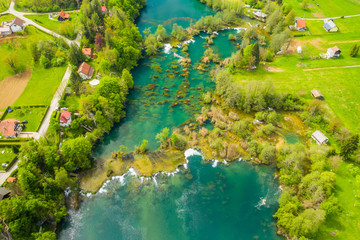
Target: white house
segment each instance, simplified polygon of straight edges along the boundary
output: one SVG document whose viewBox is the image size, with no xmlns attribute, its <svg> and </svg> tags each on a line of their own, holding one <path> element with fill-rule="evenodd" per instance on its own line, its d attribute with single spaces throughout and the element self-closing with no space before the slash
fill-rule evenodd
<svg viewBox="0 0 360 240">
<path fill-rule="evenodd" d="M 332 19 L 328 20 L 324 20 L 324 24 L 323 25 L 324 29 L 328 32 L 336 32 L 338 31 L 338 27 L 337 26 L 333 21 Z"/>
<path fill-rule="evenodd" d="M 315 140 L 318 145 L 320 145 L 324 143 L 327 143 L 328 142 L 328 138 L 320 131 L 318 130 L 314 132 L 311 137 Z"/>
<path fill-rule="evenodd" d="M 72 121 L 71 114 L 71 113 L 65 110 L 64 109 L 61 113 L 60 117 L 60 121 L 59 123 L 61 127 L 68 127 L 70 126 Z"/>
<path fill-rule="evenodd" d="M 9 26 L 0 26 L 0 36 L 3 37 L 7 36 L 11 34 L 12 34 L 12 32 Z"/>
<path fill-rule="evenodd" d="M 18 18 L 15 18 L 13 22 L 11 23 L 10 27 L 12 32 L 15 32 L 22 31 L 24 28 L 25 21 L 22 20 Z"/>
<path fill-rule="evenodd" d="M 333 47 L 328 49 L 326 54 L 327 58 L 336 58 L 340 57 L 341 50 L 336 46 Z"/>
<path fill-rule="evenodd" d="M 80 76 L 83 80 L 91 79 L 94 71 L 94 67 L 93 67 L 85 62 L 83 62 L 80 66 L 78 70 L 78 72 Z"/>
</svg>

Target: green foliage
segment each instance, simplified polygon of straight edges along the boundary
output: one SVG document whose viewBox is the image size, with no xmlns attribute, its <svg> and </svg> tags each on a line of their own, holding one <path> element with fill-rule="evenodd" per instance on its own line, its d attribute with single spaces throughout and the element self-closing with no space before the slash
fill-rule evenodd
<svg viewBox="0 0 360 240">
<path fill-rule="evenodd" d="M 61 10 L 62 9 L 75 9 L 79 7 L 80 2 L 79 2 L 75 0 L 68 0 L 58 1 L 54 0 L 44 1 L 39 1 L 25 0 L 23 1 L 16 1 L 16 6 L 21 9 L 28 9 L 34 12 L 57 12 Z"/>
<path fill-rule="evenodd" d="M 48 231 L 46 232 L 33 234 L 33 235 L 35 238 L 35 240 L 56 240 L 57 238 L 56 239 L 56 234 L 53 232 Z"/>
<path fill-rule="evenodd" d="M 11 54 L 6 58 L 6 62 L 12 71 L 13 74 L 17 74 L 23 72 L 25 70 L 25 66 L 20 64 L 19 60 L 16 54 Z"/>
<path fill-rule="evenodd" d="M 161 130 L 163 131 L 161 132 L 156 135 L 156 139 L 158 139 L 159 143 L 162 144 L 167 141 L 167 140 L 169 137 L 169 128 L 165 128 Z"/>
<path fill-rule="evenodd" d="M 74 44 L 71 44 L 69 52 L 69 60 L 71 64 L 77 67 L 78 67 L 79 64 L 85 60 L 85 56 L 83 55 L 82 51 L 79 47 L 78 45 L 73 43 Z"/>
<path fill-rule="evenodd" d="M 116 7 L 123 10 L 128 18 L 132 20 L 133 20 L 139 16 L 140 14 L 139 10 L 145 6 L 146 2 L 145 0 L 109 0 L 108 3 L 108 7 L 111 8 Z"/>
<path fill-rule="evenodd" d="M 175 23 L 173 26 L 172 33 L 171 31 L 171 36 L 175 38 L 177 41 L 181 41 L 185 40 L 186 36 L 184 28 L 182 26 L 178 25 Z"/>
<path fill-rule="evenodd" d="M 276 160 L 276 148 L 274 146 L 270 145 L 265 145 L 262 150 L 260 154 L 259 159 L 263 161 L 266 164 L 270 164 L 275 162 Z"/>
<path fill-rule="evenodd" d="M 155 33 L 155 37 L 158 42 L 164 42 L 168 37 L 167 31 L 166 30 L 162 25 L 158 25 L 158 27 Z"/>
<path fill-rule="evenodd" d="M 185 149 L 187 145 L 187 141 L 186 140 L 182 135 L 176 134 L 172 134 L 171 136 L 171 140 L 172 146 L 179 150 L 183 150 Z"/>
<path fill-rule="evenodd" d="M 90 142 L 90 141 L 83 137 L 79 137 L 77 138 L 68 140 L 62 144 L 60 149 L 63 161 L 65 162 L 64 167 L 69 171 L 73 171 L 77 169 L 75 168 L 80 168 L 84 169 L 92 167 L 91 166 L 91 161 L 90 157 L 92 146 Z"/>
<path fill-rule="evenodd" d="M 360 45 L 359 45 L 355 43 L 355 44 L 352 45 L 350 49 L 350 56 L 352 57 L 356 57 L 359 51 L 360 47 Z"/>
<path fill-rule="evenodd" d="M 145 153 L 147 150 L 148 141 L 144 139 L 142 142 L 142 143 L 139 147 L 139 153 Z"/>
<path fill-rule="evenodd" d="M 347 139 L 341 144 L 340 155 L 345 159 L 349 159 L 354 152 L 358 149 L 359 145 L 359 135 L 357 134 Z"/>
<path fill-rule="evenodd" d="M 149 56 L 156 55 L 158 50 L 161 46 L 161 43 L 156 39 L 155 35 L 151 34 L 149 34 L 146 38 L 144 43 L 146 50 L 146 54 Z"/>
<path fill-rule="evenodd" d="M 46 69 L 50 67 L 51 67 L 51 63 L 50 61 L 46 56 L 42 55 L 40 58 L 40 62 L 42 66 Z"/>
</svg>

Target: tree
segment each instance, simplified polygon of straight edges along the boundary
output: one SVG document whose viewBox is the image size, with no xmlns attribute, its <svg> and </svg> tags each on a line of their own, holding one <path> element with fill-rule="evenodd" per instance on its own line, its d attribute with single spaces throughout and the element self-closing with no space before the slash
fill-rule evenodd
<svg viewBox="0 0 360 240">
<path fill-rule="evenodd" d="M 352 45 L 350 49 L 350 56 L 352 57 L 356 57 L 359 51 L 360 47 L 360 45 L 357 45 L 356 43 Z"/>
<path fill-rule="evenodd" d="M 295 19 L 295 12 L 296 11 L 292 10 L 286 15 L 284 22 L 286 25 L 290 25 L 294 23 Z"/>
<path fill-rule="evenodd" d="M 16 54 L 11 54 L 6 58 L 6 62 L 11 69 L 14 74 L 16 74 L 25 70 L 25 67 L 21 66 L 19 62 L 19 60 Z"/>
<path fill-rule="evenodd" d="M 307 209 L 294 219 L 292 225 L 290 229 L 290 235 L 298 237 L 298 238 L 302 236 L 307 237 L 311 237 L 312 235 L 316 233 L 320 226 L 325 220 L 325 211 L 320 209 L 317 210 L 310 208 L 308 209 Z"/>
<path fill-rule="evenodd" d="M 253 45 L 252 52 L 252 56 L 255 57 L 255 61 L 254 65 L 258 66 L 257 65 L 259 64 L 260 60 L 260 52 L 259 45 L 260 44 L 256 43 Z"/>
<path fill-rule="evenodd" d="M 148 56 L 156 55 L 157 51 L 160 46 L 160 43 L 158 42 L 153 34 L 149 34 L 146 38 L 144 44 L 146 48 L 146 52 Z"/>
<path fill-rule="evenodd" d="M 63 143 L 60 149 L 62 157 L 65 162 L 64 168 L 69 171 L 74 171 L 77 167 L 85 169 L 91 167 L 91 161 L 90 156 L 92 147 L 91 143 L 87 139 L 82 136 L 74 139 L 70 139 Z"/>
<path fill-rule="evenodd" d="M 187 143 L 186 139 L 181 135 L 172 133 L 171 140 L 172 146 L 179 150 L 184 150 L 187 144 Z"/>
<path fill-rule="evenodd" d="M 173 27 L 171 35 L 173 37 L 177 40 L 179 41 L 183 41 L 184 40 L 186 36 L 185 31 L 183 27 L 178 25 L 175 23 L 173 26 Z"/>
<path fill-rule="evenodd" d="M 55 240 L 57 239 L 56 236 L 55 232 L 54 232 L 46 231 L 48 232 L 38 233 L 33 234 L 33 235 L 35 238 L 35 240 Z"/>
<path fill-rule="evenodd" d="M 95 39 L 95 43 L 96 51 L 100 51 L 102 47 L 103 47 L 105 43 L 105 39 L 101 33 L 96 33 Z"/>
<path fill-rule="evenodd" d="M 50 67 L 51 66 L 51 62 L 50 61 L 46 56 L 42 55 L 40 58 L 40 62 L 42 66 L 46 69 Z"/>
<path fill-rule="evenodd" d="M 263 162 L 267 164 L 272 163 L 276 161 L 276 148 L 274 146 L 270 145 L 266 145 L 262 150 L 260 155 L 259 157 Z"/>
<path fill-rule="evenodd" d="M 168 38 L 168 35 L 166 30 L 162 25 L 158 25 L 158 27 L 155 33 L 156 40 L 160 42 L 162 42 Z"/>
<path fill-rule="evenodd" d="M 156 135 L 156 139 L 158 139 L 160 144 L 163 145 L 163 143 L 165 143 L 169 137 L 169 128 L 165 128 L 161 130 L 163 131 L 161 132 Z"/>
<path fill-rule="evenodd" d="M 83 55 L 82 51 L 79 47 L 78 45 L 73 43 L 74 44 L 71 44 L 69 52 L 69 60 L 72 65 L 77 66 L 78 66 L 79 63 L 84 61 L 85 60 L 85 56 Z"/>
<path fill-rule="evenodd" d="M 301 4 L 301 7 L 306 10 L 308 9 L 308 0 L 303 0 Z"/>
<path fill-rule="evenodd" d="M 126 83 L 128 88 L 130 89 L 133 88 L 134 84 L 133 78 L 130 72 L 126 69 L 125 68 L 122 72 L 121 79 Z"/>
<path fill-rule="evenodd" d="M 357 134 L 349 138 L 344 141 L 341 146 L 340 152 L 340 156 L 344 157 L 345 160 L 349 159 L 354 152 L 358 149 L 359 139 L 359 135 Z"/>
</svg>

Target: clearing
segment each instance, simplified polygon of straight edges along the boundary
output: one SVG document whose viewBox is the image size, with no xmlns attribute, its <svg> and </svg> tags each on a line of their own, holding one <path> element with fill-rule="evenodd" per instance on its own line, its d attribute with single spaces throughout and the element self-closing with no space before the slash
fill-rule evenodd
<svg viewBox="0 0 360 240">
<path fill-rule="evenodd" d="M 32 73 L 32 69 L 29 69 L 24 72 L 10 77 L 6 78 L 0 82 L 0 109 L 4 109 L 14 103 L 22 93 L 27 85 L 29 80 L 30 80 Z"/>
</svg>

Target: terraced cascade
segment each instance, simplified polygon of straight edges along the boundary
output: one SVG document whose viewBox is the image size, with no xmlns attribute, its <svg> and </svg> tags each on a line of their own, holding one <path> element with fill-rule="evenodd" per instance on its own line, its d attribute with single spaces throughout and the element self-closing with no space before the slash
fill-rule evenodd
<svg viewBox="0 0 360 240">
<path fill-rule="evenodd" d="M 149 240 L 180 239 L 280 239 L 276 234 L 275 222 L 272 217 L 275 211 L 280 193 L 277 183 L 273 176 L 273 170 L 267 167 L 250 165 L 244 162 L 237 162 L 229 164 L 215 162 L 205 163 L 200 153 L 190 149 L 185 152 L 188 163 L 174 172 L 165 174 L 160 173 L 151 178 L 136 176 L 136 170 L 131 169 L 124 175 L 115 177 L 105 183 L 98 193 L 86 196 L 78 211 L 70 211 L 59 235 L 62 240 L 103 239 L 145 239 Z M 156 150 L 159 146 L 154 136 L 165 127 L 180 127 L 184 123 L 191 123 L 200 112 L 203 106 L 201 102 L 202 94 L 215 89 L 209 73 L 214 68 L 214 64 L 201 65 L 199 61 L 205 52 L 204 44 L 206 33 L 202 33 L 189 42 L 189 57 L 192 63 L 186 67 L 178 63 L 180 59 L 187 56 L 181 49 L 167 47 L 156 57 L 143 59 L 133 71 L 135 86 L 128 96 L 129 100 L 126 110 L 126 118 L 116 125 L 94 152 L 94 158 L 109 158 L 113 152 L 118 150 L 120 145 L 126 146 L 130 152 L 146 138 L 149 142 L 149 149 Z M 169 22 L 188 26 L 191 18 L 195 20 L 214 12 L 196 0 L 147 0 L 147 6 L 137 21 L 140 31 L 150 26 L 153 32 L 157 25 Z M 211 48 L 223 59 L 230 56 L 236 47 L 228 40 L 228 34 L 237 30 L 225 30 L 218 33 Z"/>
</svg>

